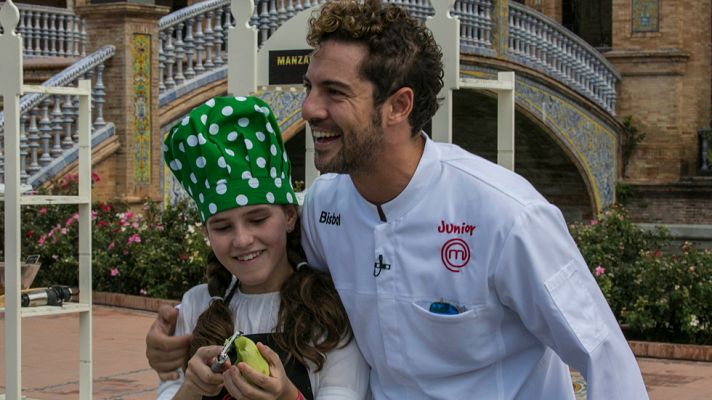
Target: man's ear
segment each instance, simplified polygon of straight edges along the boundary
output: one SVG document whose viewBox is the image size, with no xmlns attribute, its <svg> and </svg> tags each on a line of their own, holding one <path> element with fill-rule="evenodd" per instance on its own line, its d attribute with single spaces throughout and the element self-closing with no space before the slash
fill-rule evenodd
<svg viewBox="0 0 712 400">
<path fill-rule="evenodd" d="M 407 121 L 413 109 L 414 93 L 411 87 L 401 87 L 386 100 L 385 108 L 384 123 L 387 125 L 397 125 Z"/>
</svg>

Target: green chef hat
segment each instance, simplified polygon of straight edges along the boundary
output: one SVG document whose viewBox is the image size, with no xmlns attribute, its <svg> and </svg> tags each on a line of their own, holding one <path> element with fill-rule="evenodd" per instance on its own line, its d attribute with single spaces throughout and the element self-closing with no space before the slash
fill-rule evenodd
<svg viewBox="0 0 712 400">
<path fill-rule="evenodd" d="M 297 204 L 297 199 L 291 185 L 291 167 L 284 146 L 279 127 L 271 110 L 265 102 L 255 97 L 216 97 L 195 108 L 169 133 L 164 144 L 164 158 L 174 175 L 194 200 L 204 221 L 214 214 L 240 206 L 262 204 Z"/>
</svg>

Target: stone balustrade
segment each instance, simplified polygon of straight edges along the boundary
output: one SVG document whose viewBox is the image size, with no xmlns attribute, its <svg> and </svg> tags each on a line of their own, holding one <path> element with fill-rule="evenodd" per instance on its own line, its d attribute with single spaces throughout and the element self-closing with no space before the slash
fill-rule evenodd
<svg viewBox="0 0 712 400">
<path fill-rule="evenodd" d="M 536 70 L 570 87 L 611 114 L 615 115 L 616 92 L 615 83 L 620 77 L 611 64 L 597 51 L 581 39 L 544 15 L 522 5 L 510 2 L 509 9 L 507 59 Z M 231 26 L 230 0 L 208 0 L 177 11 L 162 18 L 160 22 L 161 42 L 159 48 L 160 92 L 173 89 L 186 81 L 225 67 L 226 55 L 227 29 Z M 469 54 L 496 57 L 492 39 L 497 19 L 493 14 L 493 0 L 457 0 L 453 6 L 452 14 L 461 20 L 460 46 L 462 54 Z M 264 42 L 287 20 L 302 10 L 322 4 L 326 0 L 255 0 L 255 7 L 249 23 L 258 30 L 258 45 Z M 421 20 L 433 15 L 434 11 L 427 0 L 390 0 L 389 2 L 399 5 Z"/>
<path fill-rule="evenodd" d="M 20 12 L 20 21 L 16 30 L 23 38 L 24 57 L 81 57 L 85 56 L 86 33 L 81 19 L 70 10 L 64 8 L 50 7 L 26 4 L 15 4 Z M 5 4 L 1 1 L 0 8 Z"/>
<path fill-rule="evenodd" d="M 21 182 L 35 187 L 52 176 L 56 169 L 67 164 L 66 155 L 76 150 L 78 143 L 77 132 L 78 96 L 31 93 L 20 97 L 20 155 Z M 116 49 L 112 46 L 105 46 L 70 66 L 41 85 L 47 87 L 57 87 L 76 86 L 79 79 L 92 79 L 92 97 L 93 114 L 92 135 L 104 134 L 112 128 L 103 118 L 103 107 L 106 95 L 103 80 L 103 73 L 106 61 L 114 55 Z M 0 148 L 0 176 L 4 176 L 3 152 Z M 0 112 L 0 136 L 4 134 L 4 115 Z"/>
<path fill-rule="evenodd" d="M 511 60 L 524 64 L 542 72 L 572 88 L 610 113 L 615 116 L 615 104 L 616 100 L 615 83 L 621 78 L 613 66 L 597 51 L 582 39 L 547 17 L 520 4 L 510 3 L 509 16 L 509 55 Z"/>
<path fill-rule="evenodd" d="M 182 9 L 163 17 L 159 21 L 159 92 L 173 88 L 199 75 L 204 74 L 227 64 L 226 44 L 227 40 L 227 30 L 233 23 L 230 12 L 230 0 L 209 0 Z"/>
</svg>

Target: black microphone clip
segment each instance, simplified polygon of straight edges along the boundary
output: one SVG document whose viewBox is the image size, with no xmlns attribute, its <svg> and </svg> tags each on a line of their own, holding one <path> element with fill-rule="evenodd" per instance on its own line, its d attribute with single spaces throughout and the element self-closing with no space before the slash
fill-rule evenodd
<svg viewBox="0 0 712 400">
<path fill-rule="evenodd" d="M 373 274 L 374 277 L 378 277 L 380 274 L 382 270 L 390 270 L 391 266 L 392 265 L 383 263 L 383 255 L 379 255 L 378 258 L 378 262 L 374 263 L 374 267 Z"/>
</svg>

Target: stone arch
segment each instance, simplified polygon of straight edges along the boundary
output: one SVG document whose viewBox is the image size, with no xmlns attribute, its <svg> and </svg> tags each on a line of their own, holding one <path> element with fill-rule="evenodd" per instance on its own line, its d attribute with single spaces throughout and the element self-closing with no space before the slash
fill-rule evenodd
<svg viewBox="0 0 712 400">
<path fill-rule="evenodd" d="M 548 135 L 565 153 L 575 166 L 586 185 L 594 212 L 609 206 L 615 201 L 615 186 L 619 169 L 619 138 L 620 124 L 606 112 L 576 95 L 567 88 L 545 80 L 520 66 L 512 65 L 518 69 L 516 73 L 516 105 L 518 113 L 515 121 L 523 117 L 541 127 Z M 462 65 L 461 78 L 496 79 L 496 71 L 512 67 L 506 64 L 497 68 L 475 64 Z M 517 157 L 517 149 L 515 145 L 515 161 Z"/>
<path fill-rule="evenodd" d="M 567 221 L 576 221 L 589 219 L 595 214 L 595 207 L 590 191 L 590 186 L 583 178 L 573 159 L 555 139 L 552 132 L 544 125 L 534 119 L 522 107 L 517 107 L 515 118 L 515 171 L 529 181 L 547 199 L 561 209 Z M 496 117 L 497 103 L 496 96 L 489 92 L 470 90 L 459 90 L 454 93 L 453 116 L 453 142 L 468 151 L 494 162 L 497 158 L 497 134 Z"/>
</svg>

